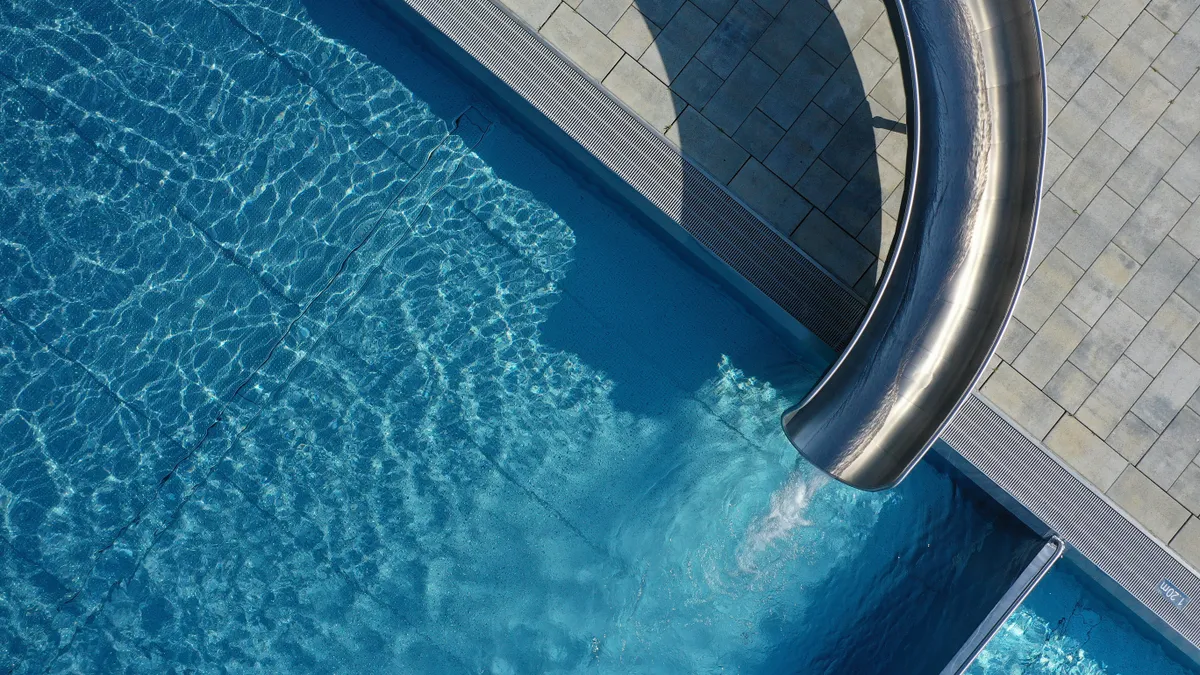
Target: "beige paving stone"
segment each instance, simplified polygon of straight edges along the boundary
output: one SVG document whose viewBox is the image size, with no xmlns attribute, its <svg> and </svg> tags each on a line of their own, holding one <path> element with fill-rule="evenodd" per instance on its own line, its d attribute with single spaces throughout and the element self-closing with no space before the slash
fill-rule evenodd
<svg viewBox="0 0 1200 675">
<path fill-rule="evenodd" d="M 1200 450 L 1200 415 L 1184 407 L 1138 463 L 1138 468 L 1162 488 L 1169 489 L 1180 476 L 1185 468 L 1193 462 Z"/>
<path fill-rule="evenodd" d="M 536 30 L 541 27 L 552 14 L 559 4 L 559 0 L 504 0 L 504 4 L 508 7 L 521 19 Z"/>
<path fill-rule="evenodd" d="M 1146 262 L 1190 206 L 1189 202 L 1164 182 L 1157 182 L 1153 189 L 1112 240 L 1140 264 Z"/>
<path fill-rule="evenodd" d="M 1190 463 L 1168 491 L 1170 495 L 1194 514 L 1200 513 L 1200 466 L 1194 463 Z"/>
<path fill-rule="evenodd" d="M 1009 321 L 1001 337 L 996 352 L 1001 358 L 1010 363 L 1016 359 L 1020 353 L 1034 336 L 1034 332 L 1026 326 L 1018 319 L 1013 316 Z"/>
<path fill-rule="evenodd" d="M 604 80 L 604 85 L 644 119 L 661 132 L 666 132 L 674 123 L 677 116 L 685 107 L 685 102 L 631 56 L 625 54 Z M 683 142 L 687 143 L 687 130 L 681 128 L 681 137 Z"/>
<path fill-rule="evenodd" d="M 1158 73 L 1150 69 L 1143 75 L 1111 114 L 1103 127 L 1107 134 L 1127 149 L 1132 151 L 1174 99 L 1179 90 Z"/>
<path fill-rule="evenodd" d="M 685 149 L 684 153 L 695 161 L 706 170 L 718 181 L 724 183 L 730 182 L 746 161 L 748 153 L 732 140 L 722 133 L 698 112 L 689 106 L 681 115 L 676 124 L 668 130 L 667 136 Z"/>
<path fill-rule="evenodd" d="M 1105 491 L 1107 496 L 1156 537 L 1164 542 L 1169 542 L 1189 518 L 1189 514 L 1187 510 L 1133 466 L 1128 466 L 1113 485 Z"/>
<path fill-rule="evenodd" d="M 1154 315 L 1196 263 L 1196 258 L 1174 240 L 1168 237 L 1158 247 L 1118 297 L 1132 309 L 1145 318 L 1149 319 Z"/>
<path fill-rule="evenodd" d="M 1107 437 L 1151 383 L 1153 378 L 1126 357 L 1122 356 L 1113 367 L 1105 375 L 1091 395 L 1087 398 L 1077 413 L 1077 418 L 1099 436 Z"/>
<path fill-rule="evenodd" d="M 749 158 L 730 184 L 731 190 L 742 198 L 784 236 L 790 235 L 812 208 L 807 202 L 755 159 Z M 848 283 L 853 283 L 865 268 L 865 264 L 850 276 Z M 816 256 L 815 252 L 806 250 L 811 255 Z M 867 258 L 874 259 L 868 253 Z"/>
<path fill-rule="evenodd" d="M 1116 450 L 1128 461 L 1136 464 L 1145 454 L 1158 437 L 1157 433 L 1132 413 L 1127 413 L 1114 430 L 1106 439 L 1109 446 Z"/>
<path fill-rule="evenodd" d="M 1200 323 L 1200 312 L 1173 293 L 1145 327 L 1126 352 L 1127 356 L 1149 374 L 1157 376 L 1170 359 Z"/>
<path fill-rule="evenodd" d="M 1065 203 L 1074 210 L 1081 212 L 1091 203 L 1093 199 L 1125 160 L 1129 153 L 1118 143 L 1102 131 L 1095 133 L 1080 153 L 1067 167 L 1053 185 L 1052 191 Z"/>
<path fill-rule="evenodd" d="M 1063 409 L 1006 363 L 1001 363 L 995 372 L 981 389 L 981 394 L 1038 440 L 1044 438 L 1056 424 L 1063 413 Z"/>
<path fill-rule="evenodd" d="M 1200 569 L 1200 520 L 1192 516 L 1170 542 L 1170 547 L 1189 564 L 1194 568 Z"/>
<path fill-rule="evenodd" d="M 1081 475 L 1101 490 L 1106 490 L 1112 486 L 1128 465 L 1125 459 L 1073 417 L 1069 415 L 1064 415 L 1045 439 L 1046 446 Z"/>
<path fill-rule="evenodd" d="M 1014 314 L 1025 325 L 1036 331 L 1040 328 L 1083 275 L 1084 270 L 1056 249 L 1051 251 L 1022 288 Z"/>
<path fill-rule="evenodd" d="M 1046 393 L 1069 413 L 1074 413 L 1092 392 L 1096 386 L 1095 382 L 1071 363 L 1066 361 L 1059 369 L 1043 389 Z"/>
<path fill-rule="evenodd" d="M 1181 350 L 1174 355 L 1160 374 L 1138 399 L 1132 410 L 1153 429 L 1162 433 L 1176 417 L 1200 386 L 1200 364 Z"/>
<path fill-rule="evenodd" d="M 885 13 L 875 22 L 864 37 L 864 39 L 888 58 L 893 61 L 899 60 L 899 51 L 888 18 Z"/>
<path fill-rule="evenodd" d="M 1108 308 L 1123 288 L 1132 278 L 1139 267 L 1137 262 L 1114 244 L 1109 244 L 1067 296 L 1063 304 L 1089 325 L 1094 325 Z"/>
<path fill-rule="evenodd" d="M 603 80 L 621 58 L 624 51 L 590 23 L 568 6 L 564 4 L 559 6 L 541 28 L 542 35 L 558 48 L 587 73 L 598 80 Z"/>
<path fill-rule="evenodd" d="M 1091 137 L 1101 126 L 1122 101 L 1121 94 L 1097 74 L 1093 74 L 1086 81 L 1075 96 L 1069 101 L 1049 126 L 1049 137 L 1061 148 L 1073 156 L 1077 155 Z"/>
<path fill-rule="evenodd" d="M 1134 208 L 1127 203 L 1108 187 L 1104 186 L 1058 243 L 1058 248 L 1076 263 L 1085 269 L 1091 266 L 1116 234 L 1134 212 Z"/>
<path fill-rule="evenodd" d="M 876 260 L 875 256 L 831 221 L 818 211 L 812 210 L 790 238 L 805 251 L 846 283 L 855 283 Z"/>
<path fill-rule="evenodd" d="M 632 0 L 583 0 L 577 8 L 578 13 L 603 32 L 608 33 L 617 23 L 631 5 Z"/>
<path fill-rule="evenodd" d="M 1045 386 L 1088 332 L 1088 325 L 1063 306 L 1058 306 L 1012 365 L 1032 383 L 1040 388 Z"/>
<path fill-rule="evenodd" d="M 1108 372 L 1138 335 L 1147 322 L 1135 312 L 1118 300 L 1113 303 L 1071 355 L 1069 360 L 1094 380 L 1100 380 Z"/>
<path fill-rule="evenodd" d="M 625 51 L 636 58 L 640 58 L 661 30 L 651 22 L 634 7 L 630 6 L 608 33 L 609 38 Z"/>
</svg>

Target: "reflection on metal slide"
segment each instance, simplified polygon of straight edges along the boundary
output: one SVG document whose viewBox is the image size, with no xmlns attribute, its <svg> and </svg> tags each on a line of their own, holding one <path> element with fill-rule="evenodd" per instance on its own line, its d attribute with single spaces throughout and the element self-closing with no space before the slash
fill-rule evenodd
<svg viewBox="0 0 1200 675">
<path fill-rule="evenodd" d="M 927 451 L 968 394 L 991 355 L 1014 306 L 1031 247 L 1039 202 L 1046 133 L 1045 70 L 1038 20 L 1032 0 L 887 0 L 892 29 L 901 48 L 908 102 L 909 156 L 905 203 L 890 256 L 871 307 L 852 342 L 809 396 L 782 417 L 786 432 L 799 453 L 838 480 L 867 491 L 888 488 L 900 482 Z"/>
</svg>

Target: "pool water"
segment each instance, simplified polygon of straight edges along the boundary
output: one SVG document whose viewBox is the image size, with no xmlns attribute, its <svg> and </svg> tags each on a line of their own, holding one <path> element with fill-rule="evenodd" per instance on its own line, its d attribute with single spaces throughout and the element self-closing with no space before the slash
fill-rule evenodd
<svg viewBox="0 0 1200 675">
<path fill-rule="evenodd" d="M 528 673 L 837 672 L 847 645 L 898 630 L 876 619 L 928 597 L 998 537 L 1025 536 L 931 465 L 922 465 L 897 491 L 868 495 L 825 481 L 799 462 L 778 428 L 780 412 L 814 383 L 832 355 L 785 341 L 715 278 L 668 246 L 642 221 L 565 166 L 406 36 L 356 6 L 294 0 L 90 0 L 84 3 L 23 0 L 0 10 L 0 359 L 0 669 L 15 672 L 267 672 Z"/>
</svg>

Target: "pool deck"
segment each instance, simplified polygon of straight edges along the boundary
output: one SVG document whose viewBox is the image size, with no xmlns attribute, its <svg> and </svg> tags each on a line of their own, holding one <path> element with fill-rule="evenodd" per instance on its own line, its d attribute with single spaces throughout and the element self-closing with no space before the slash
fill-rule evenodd
<svg viewBox="0 0 1200 675">
<path fill-rule="evenodd" d="M 1014 316 L 974 398 L 943 437 L 981 471 L 1055 529 L 1086 556 L 1194 644 L 1200 644 L 1200 612 L 1165 606 L 1157 585 L 1164 579 L 1200 597 L 1200 325 L 1200 0 L 1048 0 L 1040 7 L 1048 67 L 1050 126 L 1042 213 L 1028 277 Z M 856 295 L 867 296 L 879 261 L 859 236 L 829 213 L 843 196 L 869 194 L 849 187 L 863 167 L 876 170 L 877 204 L 898 206 L 905 136 L 881 88 L 897 56 L 880 37 L 888 22 L 877 0 L 843 0 L 830 11 L 811 0 L 716 1 L 534 0 L 509 0 L 512 12 L 642 119 L 712 179 L 848 286 L 862 255 L 846 242 L 868 251 L 872 260 L 853 283 Z M 794 86 L 788 70 L 818 48 L 828 22 L 838 23 L 847 56 L 841 63 L 824 62 L 833 72 L 808 87 L 796 105 L 804 111 L 863 96 L 828 138 L 860 132 L 870 109 L 875 149 L 849 177 L 839 173 L 819 190 L 803 178 L 836 157 L 802 120 L 771 117 L 770 91 Z M 619 144 L 635 131 L 607 109 L 594 117 L 613 127 L 605 132 L 565 123 L 586 103 L 578 93 L 532 94 L 530 70 L 554 59 L 514 47 L 487 66 L 524 97 L 652 202 L 653 184 L 678 180 L 669 171 L 640 181 Z M 424 16 L 443 11 L 442 29 L 487 3 L 460 0 L 461 10 L 408 0 Z M 781 177 L 771 156 L 796 151 L 804 171 Z M 696 98 L 687 72 L 712 73 L 709 95 Z M 485 40 L 465 30 L 459 44 L 482 61 Z M 768 66 L 760 78 L 739 77 L 743 62 Z M 641 135 L 631 143 L 644 155 L 656 141 Z M 826 281 L 810 294 L 816 298 L 840 292 Z M 782 296 L 749 279 L 795 317 Z M 782 70 L 768 55 L 795 55 Z M 891 240 L 885 228 L 878 232 L 882 256 Z M 803 234 L 816 221 L 823 229 L 811 239 Z M 877 224 L 890 213 L 885 206 L 871 216 Z M 664 52 L 676 71 L 664 78 Z M 673 32 L 672 22 L 682 16 L 691 22 Z M 854 96 L 829 90 L 846 82 Z M 686 221 L 690 216 L 665 209 L 671 219 Z M 784 49 L 773 35 L 795 37 Z M 877 53 L 888 65 L 871 66 Z M 739 103 L 738 116 L 725 109 Z"/>
</svg>

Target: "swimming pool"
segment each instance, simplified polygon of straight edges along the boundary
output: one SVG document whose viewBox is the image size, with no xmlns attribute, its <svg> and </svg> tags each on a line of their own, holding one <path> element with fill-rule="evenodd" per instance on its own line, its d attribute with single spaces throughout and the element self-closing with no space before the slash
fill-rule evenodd
<svg viewBox="0 0 1200 675">
<path fill-rule="evenodd" d="M 406 37 L 353 8 L 288 0 L 152 3 L 105 1 L 0 7 L 0 228 L 0 334 L 0 444 L 0 504 L 4 535 L 0 550 L 0 666 L 18 672 L 154 672 L 227 669 L 275 672 L 835 672 L 847 642 L 897 631 L 922 598 L 935 597 L 945 574 L 1000 545 L 1025 540 L 1021 527 L 927 464 L 897 491 L 868 495 L 822 481 L 800 463 L 778 428 L 779 413 L 814 382 L 833 355 L 783 339 L 713 276 L 671 248 L 643 221 L 568 168 Z M 934 601 L 931 617 L 955 616 Z"/>
</svg>

